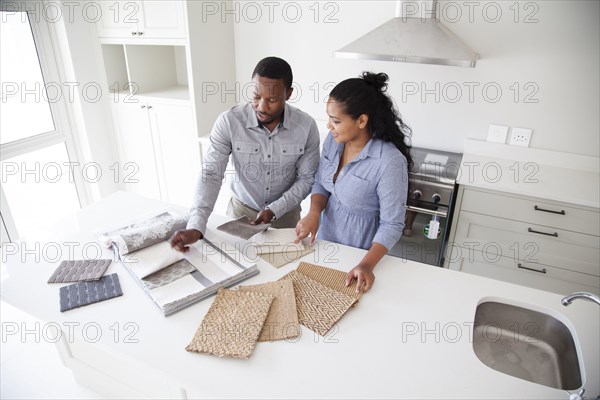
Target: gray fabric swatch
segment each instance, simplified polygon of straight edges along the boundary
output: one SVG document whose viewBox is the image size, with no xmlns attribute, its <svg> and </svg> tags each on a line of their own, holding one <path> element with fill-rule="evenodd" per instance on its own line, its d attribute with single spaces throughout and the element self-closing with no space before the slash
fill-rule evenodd
<svg viewBox="0 0 600 400">
<path fill-rule="evenodd" d="M 251 237 L 260 232 L 267 230 L 270 226 L 270 224 L 265 224 L 251 225 L 248 221 L 248 219 L 245 215 L 235 220 L 230 221 L 217 227 L 217 230 L 219 230 L 240 238 L 248 240 Z"/>
<path fill-rule="evenodd" d="M 215 284 L 210 280 L 203 274 L 199 271 L 197 270 L 193 272 L 192 271 L 191 276 L 204 286 L 208 288 L 209 287 Z"/>
<path fill-rule="evenodd" d="M 98 260 L 65 260 L 61 262 L 59 266 L 48 280 L 48 283 L 61 283 L 99 280 L 103 276 L 111 262 L 111 259 L 100 259 Z"/>
<path fill-rule="evenodd" d="M 81 282 L 66 286 L 60 288 L 60 311 L 63 312 L 75 308 L 121 296 L 123 294 L 117 273 L 102 277 L 99 281 Z"/>
<path fill-rule="evenodd" d="M 182 259 L 162 269 L 143 278 L 142 281 L 147 288 L 151 289 L 165 285 L 197 270 L 187 259 Z"/>
</svg>

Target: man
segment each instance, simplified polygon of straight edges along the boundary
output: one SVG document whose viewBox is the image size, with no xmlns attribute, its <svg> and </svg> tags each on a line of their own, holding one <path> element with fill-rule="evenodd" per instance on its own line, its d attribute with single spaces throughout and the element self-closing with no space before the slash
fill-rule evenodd
<svg viewBox="0 0 600 400">
<path fill-rule="evenodd" d="M 287 103 L 292 93 L 292 72 L 288 62 L 276 57 L 267 57 L 259 62 L 253 72 L 253 101 L 243 106 L 236 106 L 220 115 L 214 125 L 210 138 L 210 146 L 206 155 L 186 229 L 175 232 L 171 238 L 171 246 L 179 251 L 186 252 L 191 244 L 202 238 L 221 187 L 228 161 L 231 155 L 235 171 L 235 179 L 230 184 L 233 195 L 228 206 L 227 215 L 235 219 L 245 215 L 252 219 L 253 224 L 271 223 L 274 228 L 294 228 L 300 219 L 300 203 L 310 192 L 314 176 L 319 164 L 319 134 L 314 118 Z"/>
</svg>

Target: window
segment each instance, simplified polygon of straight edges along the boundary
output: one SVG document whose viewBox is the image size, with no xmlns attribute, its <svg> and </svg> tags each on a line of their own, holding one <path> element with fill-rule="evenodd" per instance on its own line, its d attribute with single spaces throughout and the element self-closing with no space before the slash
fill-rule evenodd
<svg viewBox="0 0 600 400">
<path fill-rule="evenodd" d="M 30 236 L 42 225 L 47 225 L 65 215 L 73 212 L 80 207 L 81 184 L 71 173 L 71 165 L 77 159 L 70 132 L 67 114 L 67 106 L 63 98 L 52 94 L 59 87 L 61 82 L 55 58 L 52 52 L 52 33 L 47 23 L 30 12 L 0 10 L 0 76 L 1 84 L 0 115 L 0 193 L 2 202 L 0 206 L 2 243 Z"/>
</svg>

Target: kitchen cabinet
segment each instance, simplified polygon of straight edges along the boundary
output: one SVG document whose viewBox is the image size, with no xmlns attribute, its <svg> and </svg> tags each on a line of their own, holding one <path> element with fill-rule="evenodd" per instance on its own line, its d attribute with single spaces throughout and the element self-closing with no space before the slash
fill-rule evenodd
<svg viewBox="0 0 600 400">
<path fill-rule="evenodd" d="M 580 290 L 600 293 L 600 214 L 597 208 L 478 188 L 460 186 L 454 217 L 454 224 L 446 254 L 446 267 L 540 289 L 564 294 Z"/>
<path fill-rule="evenodd" d="M 168 38 L 181 39 L 185 38 L 184 2 L 178 0 L 164 1 L 149 0 L 141 1 L 118 0 L 98 1 L 97 6 L 101 12 L 101 16 L 96 24 L 98 36 L 104 38 L 128 38 L 146 40 L 161 38 Z"/>
<path fill-rule="evenodd" d="M 233 23 L 219 18 L 203 18 L 203 1 L 149 1 L 114 1 L 102 2 L 102 8 L 113 14 L 120 10 L 118 19 L 98 23 L 98 47 L 104 70 L 104 86 L 105 100 L 111 104 L 121 163 L 134 162 L 138 165 L 140 182 L 123 181 L 124 188 L 135 193 L 187 206 L 191 204 L 201 157 L 198 138 L 207 134 L 220 113 L 235 105 L 236 96 L 223 96 L 219 88 L 235 88 Z M 140 18 L 135 21 L 120 14 L 135 12 Z M 219 41 L 206 39 L 207 37 L 219 37 Z M 131 35 L 138 30 L 144 34 Z"/>
<path fill-rule="evenodd" d="M 193 127 L 193 118 L 191 106 L 174 102 L 133 98 L 130 103 L 123 102 L 114 106 L 118 132 L 120 156 L 124 173 L 122 177 L 124 186 L 128 191 L 148 197 L 163 200 L 182 205 L 190 205 L 200 165 L 200 151 Z"/>
</svg>

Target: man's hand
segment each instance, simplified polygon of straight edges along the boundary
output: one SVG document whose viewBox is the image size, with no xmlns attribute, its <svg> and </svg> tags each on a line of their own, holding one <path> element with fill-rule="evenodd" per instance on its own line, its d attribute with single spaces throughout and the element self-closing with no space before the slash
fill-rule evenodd
<svg viewBox="0 0 600 400">
<path fill-rule="evenodd" d="M 306 216 L 297 223 L 296 228 L 296 233 L 297 237 L 294 243 L 298 243 L 302 240 L 310 235 L 311 236 L 310 243 L 311 247 L 314 243 L 319 226 L 320 220 L 320 214 L 315 212 L 309 212 Z"/>
<path fill-rule="evenodd" d="M 266 209 L 259 212 L 259 213 L 254 221 L 251 222 L 252 225 L 265 224 L 266 224 L 270 223 L 274 216 L 274 214 L 270 209 Z"/>
<path fill-rule="evenodd" d="M 179 230 L 173 233 L 170 239 L 170 243 L 172 248 L 176 250 L 184 253 L 190 251 L 189 245 L 194 243 L 202 238 L 203 234 L 199 231 L 194 229 L 189 229 L 187 230 Z"/>
<path fill-rule="evenodd" d="M 354 279 L 356 279 L 356 293 L 368 291 L 373 285 L 375 278 L 373 272 L 373 268 L 370 268 L 367 266 L 359 264 L 355 267 L 349 272 L 345 281 L 345 285 L 347 288 L 351 284 Z"/>
</svg>

